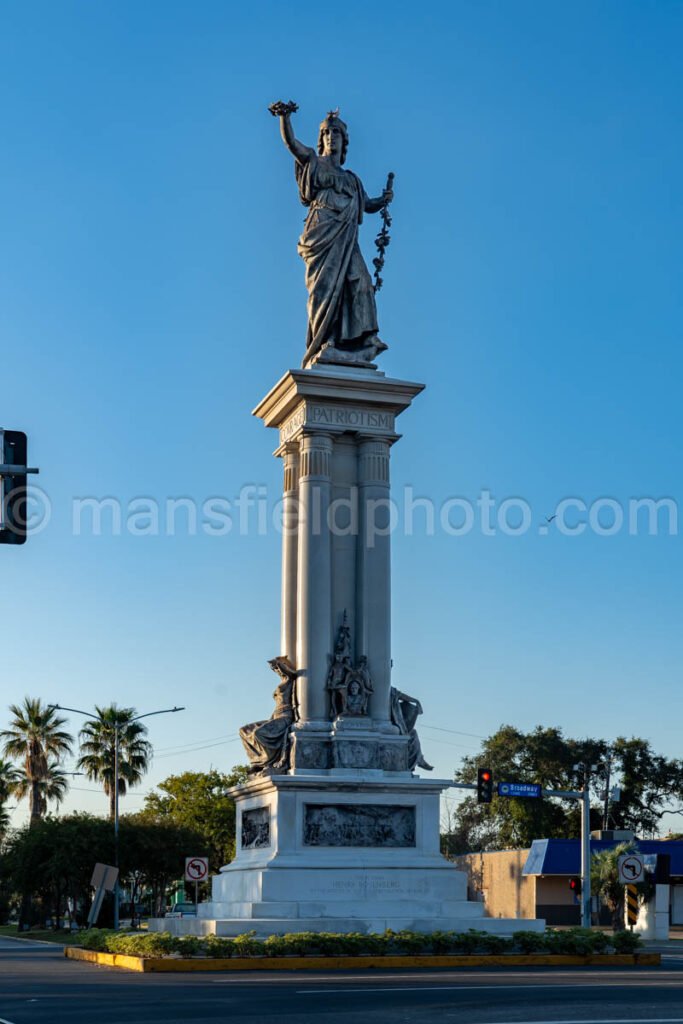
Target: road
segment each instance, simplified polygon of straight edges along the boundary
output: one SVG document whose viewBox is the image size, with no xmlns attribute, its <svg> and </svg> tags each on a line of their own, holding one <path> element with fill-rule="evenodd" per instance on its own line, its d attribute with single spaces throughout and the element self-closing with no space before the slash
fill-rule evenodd
<svg viewBox="0 0 683 1024">
<path fill-rule="evenodd" d="M 142 975 L 65 960 L 61 947 L 0 938 L 0 1024 L 186 1024 L 229 1024 L 258 1024 L 277 1020 L 286 1024 L 450 1024 L 542 1024 L 668 1022 L 683 1024 L 683 953 L 666 955 L 661 968 L 525 969 L 341 972 Z"/>
</svg>

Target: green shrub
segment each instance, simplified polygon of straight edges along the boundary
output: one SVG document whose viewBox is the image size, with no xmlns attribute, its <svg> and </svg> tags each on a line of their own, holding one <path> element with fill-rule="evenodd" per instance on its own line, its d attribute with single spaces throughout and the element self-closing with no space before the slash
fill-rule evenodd
<svg viewBox="0 0 683 1024">
<path fill-rule="evenodd" d="M 235 937 L 232 941 L 233 943 L 233 956 L 238 957 L 253 957 L 266 955 L 266 940 L 256 939 L 254 930 Z"/>
<path fill-rule="evenodd" d="M 405 930 L 396 933 L 392 933 L 390 938 L 391 952 L 402 955 L 410 955 L 412 956 L 430 954 L 432 950 L 431 936 L 427 934 L 413 932 Z"/>
<path fill-rule="evenodd" d="M 589 955 L 609 951 L 630 952 L 641 947 L 640 937 L 630 932 L 619 932 L 612 936 L 597 930 L 575 928 L 563 930 L 548 930 L 544 933 L 519 930 L 510 938 L 472 929 L 464 933 L 437 931 L 433 933 L 422 933 L 405 930 L 394 932 L 389 930 L 382 934 L 360 932 L 345 934 L 305 932 L 271 936 L 265 939 L 257 939 L 253 931 L 231 938 L 212 935 L 179 937 L 166 933 L 117 932 L 103 929 L 92 929 L 83 933 L 80 943 L 84 949 L 146 957 L 184 956 L 206 956 L 219 958 L 242 957 L 405 955 L 464 955 L 483 954 L 496 955 L 514 952 Z"/>
<path fill-rule="evenodd" d="M 190 936 L 181 937 L 176 951 L 183 957 L 191 957 L 204 955 L 205 949 L 205 940 L 203 936 Z"/>
<path fill-rule="evenodd" d="M 599 931 L 577 927 L 560 931 L 547 930 L 546 935 L 547 951 L 554 954 L 575 955 L 588 955 L 603 952 L 609 945 L 606 935 Z"/>
<path fill-rule="evenodd" d="M 104 929 L 93 928 L 85 931 L 79 937 L 81 947 L 85 949 L 100 952 L 105 950 L 104 939 L 107 933 Z"/>
<path fill-rule="evenodd" d="M 547 945 L 546 934 L 522 930 L 512 934 L 512 944 L 515 951 L 524 954 L 532 954 L 547 951 Z"/>
<path fill-rule="evenodd" d="M 225 937 L 221 937 L 214 934 L 210 934 L 204 937 L 204 951 L 206 956 L 217 958 L 231 958 L 234 954 L 234 945 L 232 939 Z"/>
<path fill-rule="evenodd" d="M 642 940 L 639 934 L 634 932 L 624 930 L 614 933 L 610 938 L 610 944 L 616 953 L 631 953 L 636 951 L 642 947 Z"/>
</svg>

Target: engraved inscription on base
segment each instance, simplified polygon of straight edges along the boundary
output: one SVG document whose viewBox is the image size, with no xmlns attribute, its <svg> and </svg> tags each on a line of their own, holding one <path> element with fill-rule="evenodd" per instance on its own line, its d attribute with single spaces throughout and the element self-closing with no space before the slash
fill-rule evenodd
<svg viewBox="0 0 683 1024">
<path fill-rule="evenodd" d="M 415 807 L 387 805 L 306 804 L 304 808 L 304 844 L 312 846 L 379 847 L 415 847 L 416 840 Z"/>
<path fill-rule="evenodd" d="M 270 846 L 270 809 L 266 806 L 243 811 L 242 816 L 241 845 L 242 850 L 263 848 Z"/>
</svg>

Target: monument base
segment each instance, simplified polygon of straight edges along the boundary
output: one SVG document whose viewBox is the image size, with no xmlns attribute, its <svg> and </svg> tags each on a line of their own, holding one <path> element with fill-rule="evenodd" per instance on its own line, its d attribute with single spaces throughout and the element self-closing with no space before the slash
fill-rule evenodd
<svg viewBox="0 0 683 1024">
<path fill-rule="evenodd" d="M 236 859 L 213 878 L 211 901 L 199 905 L 197 918 L 150 920 L 150 930 L 187 934 L 239 935 L 253 930 L 258 936 L 306 931 L 383 933 L 386 929 L 431 932 L 437 930 L 466 931 L 473 928 L 505 935 L 519 929 L 543 931 L 544 921 L 486 918 L 483 903 L 468 901 L 466 876 L 439 853 L 439 797 L 449 783 L 402 773 L 353 769 L 258 777 L 233 791 L 236 803 L 238 851 Z"/>
</svg>

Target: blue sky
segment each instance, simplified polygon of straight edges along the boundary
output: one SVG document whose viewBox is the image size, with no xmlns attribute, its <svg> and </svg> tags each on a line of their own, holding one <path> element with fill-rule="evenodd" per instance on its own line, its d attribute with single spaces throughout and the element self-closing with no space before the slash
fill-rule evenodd
<svg viewBox="0 0 683 1024">
<path fill-rule="evenodd" d="M 681 266 L 683 229 L 680 53 L 683 45 L 683 9 L 677 2 L 346 4 L 339 8 L 275 4 L 59 2 L 0 6 L 0 93 L 2 100 L 0 315 L 3 358 L 0 425 L 27 431 L 52 519 L 23 549 L 0 548 L 3 705 L 28 694 L 87 708 L 115 700 L 143 711 L 184 703 L 184 714 L 150 721 L 157 756 L 148 779 L 122 806 L 136 810 L 148 788 L 172 772 L 242 761 L 236 729 L 271 711 L 272 678 L 265 661 L 278 651 L 279 543 L 278 533 L 145 537 L 72 535 L 73 498 L 234 498 L 250 483 L 277 499 L 282 471 L 271 455 L 276 441 L 249 412 L 286 369 L 300 363 L 305 333 L 305 291 L 296 242 L 302 219 L 289 156 L 265 107 L 276 98 L 297 100 L 296 132 L 309 144 L 325 111 L 338 105 L 351 130 L 348 163 L 374 195 L 395 170 L 394 222 L 379 306 L 384 371 L 428 385 L 400 422 L 404 437 L 393 452 L 393 486 L 441 502 L 451 497 L 522 497 L 533 510 L 533 529 L 521 536 L 395 534 L 393 595 L 395 683 L 422 699 L 424 752 L 444 777 L 498 725 L 561 724 L 570 735 L 646 735 L 663 754 L 680 754 L 682 561 L 679 536 L 539 534 L 537 527 L 563 498 L 681 498 Z M 79 779 L 66 806 L 107 809 L 94 784 Z M 367 220 L 361 240 L 370 259 L 376 221 Z"/>
</svg>

